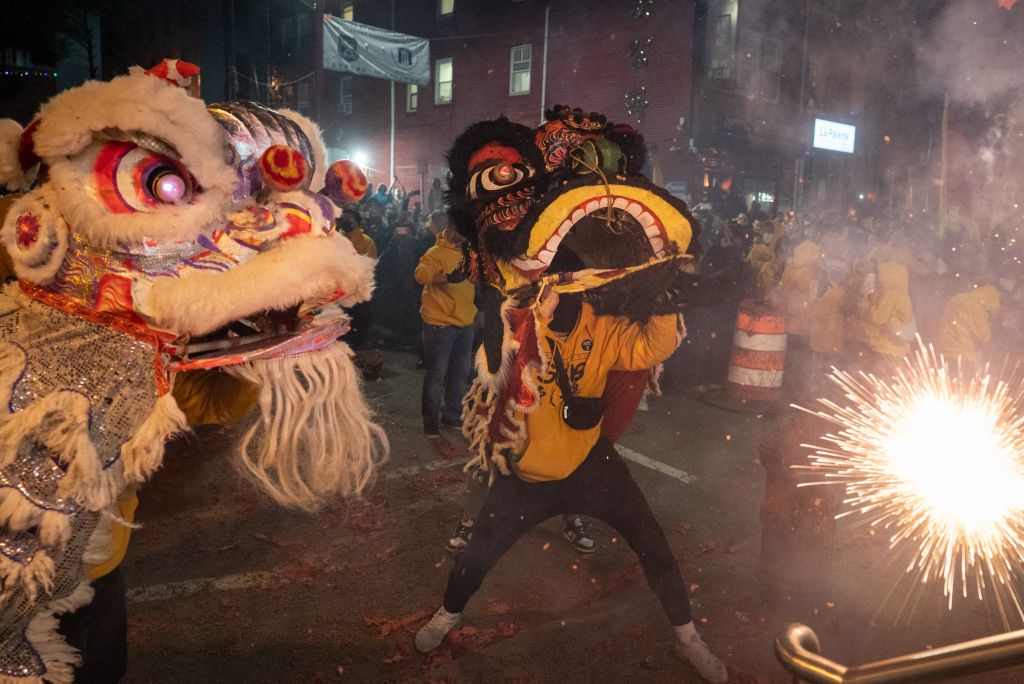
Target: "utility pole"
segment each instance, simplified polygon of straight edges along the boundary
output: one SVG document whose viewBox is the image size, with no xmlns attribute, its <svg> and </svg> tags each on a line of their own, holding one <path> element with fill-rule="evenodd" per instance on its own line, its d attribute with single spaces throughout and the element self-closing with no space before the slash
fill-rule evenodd
<svg viewBox="0 0 1024 684">
<path fill-rule="evenodd" d="M 324 28 L 326 0 L 313 0 L 312 6 L 313 12 L 314 50 L 314 78 L 313 83 L 314 95 L 313 99 L 314 105 L 313 117 L 318 126 L 323 127 L 323 105 L 325 81 L 324 72 Z"/>
<path fill-rule="evenodd" d="M 395 105 L 396 96 L 395 87 L 395 79 L 390 79 L 390 129 L 389 152 L 389 162 L 390 184 L 393 185 L 396 178 L 395 155 L 396 122 Z M 395 0 L 391 0 L 391 8 L 390 27 L 391 31 L 395 31 Z"/>
</svg>

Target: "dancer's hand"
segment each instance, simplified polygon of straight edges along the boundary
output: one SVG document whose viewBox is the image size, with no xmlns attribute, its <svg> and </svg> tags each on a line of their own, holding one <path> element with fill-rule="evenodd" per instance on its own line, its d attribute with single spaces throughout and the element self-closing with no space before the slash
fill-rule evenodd
<svg viewBox="0 0 1024 684">
<path fill-rule="evenodd" d="M 534 307 L 539 317 L 544 320 L 550 320 L 553 316 L 555 310 L 559 303 L 560 297 L 553 287 L 548 286 L 543 288 Z"/>
</svg>

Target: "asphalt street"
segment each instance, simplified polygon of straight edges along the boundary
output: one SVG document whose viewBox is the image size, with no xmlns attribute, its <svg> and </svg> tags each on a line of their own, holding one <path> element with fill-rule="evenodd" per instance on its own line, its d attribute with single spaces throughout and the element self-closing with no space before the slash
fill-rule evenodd
<svg viewBox="0 0 1024 684">
<path fill-rule="evenodd" d="M 362 500 L 334 503 L 315 515 L 276 508 L 232 471 L 228 454 L 241 433 L 238 427 L 203 429 L 171 445 L 163 470 L 142 490 L 138 523 L 124 568 L 129 589 L 129 682 L 313 683 L 318 682 L 698 682 L 695 671 L 670 653 L 671 632 L 630 551 L 609 526 L 592 521 L 598 552 L 582 557 L 563 540 L 560 520 L 549 520 L 521 540 L 500 562 L 466 610 L 464 626 L 429 657 L 414 652 L 412 635 L 437 607 L 452 560 L 443 547 L 460 516 L 464 489 L 465 442 L 451 432 L 440 447 L 423 439 L 418 407 L 422 376 L 410 354 L 387 353 L 385 378 L 365 388 L 392 443 L 392 456 Z M 854 664 L 1002 631 L 992 612 L 976 602 L 950 613 L 940 593 L 891 594 L 902 570 L 887 561 L 885 536 L 860 527 L 840 526 L 833 565 L 821 569 L 831 599 L 815 605 L 770 610 L 761 600 L 759 566 L 764 473 L 758 458 L 758 443 L 780 420 L 778 415 L 727 411 L 701 402 L 691 388 L 677 387 L 639 414 L 620 445 L 664 530 L 689 583 L 698 627 L 714 650 L 727 662 L 734 682 L 789 681 L 773 655 L 773 639 L 787 622 L 802 621 L 816 629 L 828 657 Z"/>
</svg>

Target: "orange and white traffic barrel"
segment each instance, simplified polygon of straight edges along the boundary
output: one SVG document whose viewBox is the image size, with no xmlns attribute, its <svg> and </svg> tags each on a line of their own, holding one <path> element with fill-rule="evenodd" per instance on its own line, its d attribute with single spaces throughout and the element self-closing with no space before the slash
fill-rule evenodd
<svg viewBox="0 0 1024 684">
<path fill-rule="evenodd" d="M 730 399 L 746 402 L 770 402 L 781 398 L 787 340 L 785 319 L 764 301 L 748 299 L 740 302 L 725 392 Z"/>
</svg>

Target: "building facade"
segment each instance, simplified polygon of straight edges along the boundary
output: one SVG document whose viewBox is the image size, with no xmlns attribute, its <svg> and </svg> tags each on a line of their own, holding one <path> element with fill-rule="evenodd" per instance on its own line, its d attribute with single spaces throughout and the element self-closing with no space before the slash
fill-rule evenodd
<svg viewBox="0 0 1024 684">
<path fill-rule="evenodd" d="M 879 136 L 871 79 L 884 69 L 869 49 L 870 31 L 851 4 L 821 0 L 703 0 L 697 7 L 695 73 L 694 135 L 690 143 L 700 166 L 700 183 L 711 196 L 733 208 L 758 200 L 764 206 L 784 210 L 796 208 L 843 208 L 878 194 L 872 181 Z"/>
<path fill-rule="evenodd" d="M 652 155 L 648 171 L 681 195 L 693 180 L 693 159 L 686 144 L 689 135 L 694 16 L 692 3 L 613 0 L 502 0 L 488 3 L 465 0 L 358 0 L 328 6 L 328 10 L 355 21 L 430 39 L 431 82 L 424 86 L 395 83 L 394 158 L 392 171 L 391 82 L 332 71 L 325 73 L 321 124 L 328 144 L 336 154 L 364 161 L 372 183 L 396 183 L 408 192 L 419 190 L 426 194 L 433 180 L 447 174 L 444 156 L 452 141 L 472 122 L 502 116 L 532 126 L 541 122 L 544 108 L 562 104 L 603 113 L 612 121 L 631 123 L 643 131 Z"/>
</svg>

